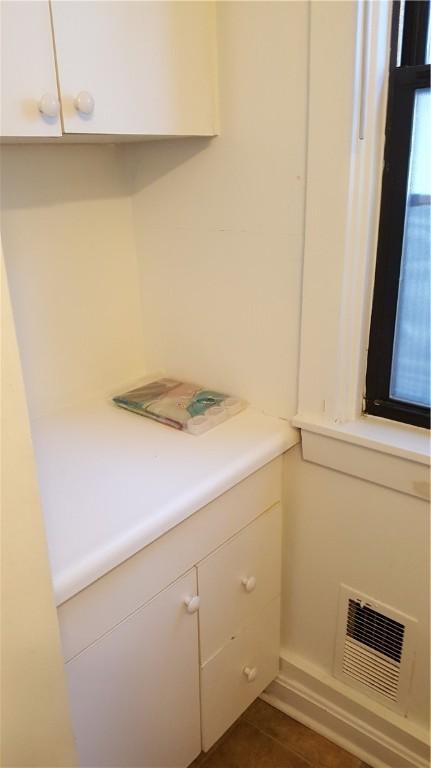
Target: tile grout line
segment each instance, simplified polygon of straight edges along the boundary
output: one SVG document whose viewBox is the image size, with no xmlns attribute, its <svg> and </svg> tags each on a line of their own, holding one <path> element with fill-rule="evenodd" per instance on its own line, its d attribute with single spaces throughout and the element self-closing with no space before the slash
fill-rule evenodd
<svg viewBox="0 0 431 768">
<path fill-rule="evenodd" d="M 253 726 L 256 730 L 272 739 L 280 745 L 288 749 L 291 753 L 305 761 L 311 768 L 331 768 L 328 766 L 326 766 L 320 763 L 316 764 L 299 752 L 289 746 L 288 747 L 282 742 L 278 739 L 257 726 L 252 722 L 245 717 L 247 710 L 246 710 L 241 717 L 242 720 Z M 359 758 L 356 758 L 359 762 L 356 768 L 363 768 L 363 764 L 366 768 L 370 768 Z M 317 733 L 307 726 L 303 726 L 313 733 Z M 337 746 L 339 745 L 334 745 L 340 749 L 342 748 Z M 356 756 L 350 755 L 354 758 Z"/>
<path fill-rule="evenodd" d="M 196 768 L 205 767 L 209 758 L 218 752 L 226 739 L 231 733 L 234 733 L 238 725 L 242 722 L 250 726 L 256 731 L 267 738 L 271 740 L 281 747 L 286 754 L 297 757 L 304 762 L 304 767 L 313 768 L 329 768 L 329 766 L 325 766 L 320 763 L 317 764 L 306 757 L 261 728 L 257 726 L 246 717 L 247 709 L 219 739 L 202 758 Z M 355 768 L 370 768 L 362 760 Z"/>
<path fill-rule="evenodd" d="M 242 718 L 244 722 L 246 722 L 253 727 L 258 731 L 264 735 L 270 738 L 281 746 L 282 746 L 294 755 L 300 758 L 310 766 L 310 768 L 331 768 L 328 766 L 326 766 L 320 763 L 316 764 L 292 747 L 288 746 L 281 741 L 264 730 L 260 728 L 250 721 L 243 715 Z M 363 768 L 360 758 L 356 758 L 359 762 L 356 768 Z M 364 764 L 365 768 L 370 768 L 365 763 Z M 316 733 L 311 729 L 307 729 L 314 733 Z M 352 757 L 356 757 L 353 754 Z"/>
<path fill-rule="evenodd" d="M 325 768 L 321 766 L 317 766 L 311 762 L 301 754 L 292 749 L 284 744 L 276 738 L 270 734 L 255 725 L 245 718 L 243 718 L 243 722 L 245 722 L 250 726 L 260 733 L 273 741 L 283 748 L 283 750 L 299 758 L 304 761 L 304 763 L 312 768 Z"/>
</svg>

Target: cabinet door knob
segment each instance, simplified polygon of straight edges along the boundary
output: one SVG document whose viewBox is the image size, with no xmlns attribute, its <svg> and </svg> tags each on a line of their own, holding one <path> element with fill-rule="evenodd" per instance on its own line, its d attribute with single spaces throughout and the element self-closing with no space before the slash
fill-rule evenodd
<svg viewBox="0 0 431 768">
<path fill-rule="evenodd" d="M 253 682 L 255 679 L 257 675 L 257 668 L 255 667 L 251 667 L 246 666 L 243 670 L 243 674 L 246 676 L 248 682 Z"/>
<path fill-rule="evenodd" d="M 55 94 L 48 93 L 44 93 L 40 99 L 38 103 L 38 107 L 41 114 L 47 117 L 54 118 L 58 116 L 59 112 L 59 102 Z"/>
<path fill-rule="evenodd" d="M 241 582 L 244 587 L 246 592 L 250 593 L 251 592 L 255 589 L 256 585 L 256 579 L 253 575 L 249 577 L 244 577 L 241 581 Z"/>
<path fill-rule="evenodd" d="M 186 606 L 188 613 L 192 614 L 199 610 L 200 604 L 200 597 L 198 596 L 194 596 L 187 598 L 183 601 Z"/>
<path fill-rule="evenodd" d="M 86 115 L 90 115 L 94 111 L 95 103 L 94 97 L 90 93 L 86 91 L 80 91 L 74 100 L 74 105 L 77 111 L 81 113 Z"/>
</svg>

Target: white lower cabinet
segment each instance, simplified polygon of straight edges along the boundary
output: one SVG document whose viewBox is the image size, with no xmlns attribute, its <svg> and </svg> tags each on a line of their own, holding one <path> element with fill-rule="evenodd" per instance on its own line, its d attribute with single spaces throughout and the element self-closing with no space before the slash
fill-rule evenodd
<svg viewBox="0 0 431 768">
<path fill-rule="evenodd" d="M 188 766 L 201 750 L 199 698 L 199 677 L 197 613 L 189 614 L 184 601 L 196 594 L 196 573 L 194 569 L 183 577 L 66 664 L 71 706 L 80 764 L 92 768 L 104 766 L 126 766 L 163 768 Z"/>
<path fill-rule="evenodd" d="M 280 461 L 275 460 L 193 515 L 184 522 L 59 607 L 59 617 L 77 746 L 81 767 L 186 768 L 202 749 L 207 750 L 277 675 L 279 659 L 281 552 Z M 176 577 L 180 578 L 163 589 L 167 581 Z"/>
<path fill-rule="evenodd" d="M 224 648 L 213 658 L 204 665 L 201 670 L 202 732 L 202 746 L 204 751 L 208 750 L 239 716 L 259 695 L 277 675 L 279 666 L 280 616 L 280 599 L 277 598 L 267 606 Z"/>
<path fill-rule="evenodd" d="M 198 581 L 201 606 L 199 613 L 201 674 L 201 692 L 202 746 L 206 752 L 214 743 L 277 675 L 279 662 L 280 619 L 281 539 L 281 506 L 277 503 L 197 565 Z"/>
</svg>

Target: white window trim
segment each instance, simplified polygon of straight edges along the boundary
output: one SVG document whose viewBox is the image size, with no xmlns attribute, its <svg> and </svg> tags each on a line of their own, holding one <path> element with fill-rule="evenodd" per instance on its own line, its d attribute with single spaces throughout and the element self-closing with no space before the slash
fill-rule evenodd
<svg viewBox="0 0 431 768">
<path fill-rule="evenodd" d="M 429 498 L 429 431 L 362 414 L 362 408 L 378 229 L 385 128 L 392 3 L 385 0 L 359 0 L 353 3 L 322 3 L 316 0 L 311 3 L 310 18 L 309 112 L 304 272 L 298 414 L 292 423 L 301 428 L 304 458 L 424 498 Z M 405 482 L 400 481 L 400 462 L 404 464 Z"/>
</svg>

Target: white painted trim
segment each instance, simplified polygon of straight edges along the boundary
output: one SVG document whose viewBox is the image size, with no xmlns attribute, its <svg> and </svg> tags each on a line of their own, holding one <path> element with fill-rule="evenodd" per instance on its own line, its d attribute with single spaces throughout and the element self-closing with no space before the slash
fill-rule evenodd
<svg viewBox="0 0 431 768">
<path fill-rule="evenodd" d="M 359 445 L 319 434 L 302 429 L 302 452 L 305 460 L 328 467 L 337 471 L 410 495 L 426 500 L 430 499 L 430 479 L 429 468 L 424 464 L 408 460 L 375 450 L 370 450 Z"/>
<path fill-rule="evenodd" d="M 353 94 L 358 89 L 357 80 L 365 77 L 364 96 L 364 138 L 359 136 L 360 104 L 359 98 L 352 101 L 353 123 L 349 185 L 348 217 L 346 222 L 342 281 L 341 288 L 337 348 L 333 368 L 334 378 L 327 400 L 327 416 L 337 422 L 345 422 L 361 415 L 366 366 L 366 361 L 377 243 L 383 161 L 390 41 L 391 3 L 362 0 L 358 3 L 358 24 L 357 39 L 362 42 L 356 57 L 362 61 L 362 69 L 357 61 Z"/>
<path fill-rule="evenodd" d="M 281 659 L 280 674 L 262 695 L 262 699 L 324 736 L 375 768 L 429 768 L 429 743 L 426 731 L 366 697 L 297 657 L 284 651 Z"/>
<path fill-rule="evenodd" d="M 431 453 L 427 430 L 363 416 L 362 411 L 377 241 L 383 159 L 392 4 L 383 0 L 358 0 L 352 3 L 311 3 L 309 128 L 305 245 L 298 413 L 292 423 L 301 429 L 304 459 L 425 499 L 431 495 L 426 467 Z"/>
<path fill-rule="evenodd" d="M 375 416 L 365 416 L 342 424 L 332 422 L 326 417 L 310 416 L 296 416 L 291 423 L 301 429 L 302 445 L 302 453 L 305 460 L 381 485 L 426 500 L 430 499 L 430 456 L 431 448 L 430 435 L 428 430 L 379 418 Z"/>
<path fill-rule="evenodd" d="M 430 465 L 430 435 L 427 429 L 419 428 L 371 416 L 340 424 L 335 424 L 323 418 L 319 420 L 314 417 L 303 417 L 294 417 L 293 425 L 307 431 L 364 447 L 369 449 L 387 454 L 428 466 Z"/>
<path fill-rule="evenodd" d="M 368 417 L 344 424 L 334 424 L 324 420 L 297 418 L 293 420 L 295 425 L 301 427 L 303 459 L 323 466 L 426 500 L 430 500 L 430 442 L 428 430 L 402 425 L 393 424 L 381 419 Z"/>
<path fill-rule="evenodd" d="M 336 423 L 353 420 L 361 414 L 377 236 L 379 204 L 382 172 L 389 54 L 391 3 L 380 0 L 366 4 L 364 0 L 352 3 L 311 3 L 309 128 L 304 274 L 298 416 L 307 414 Z M 365 138 L 360 138 L 360 127 Z"/>
</svg>

